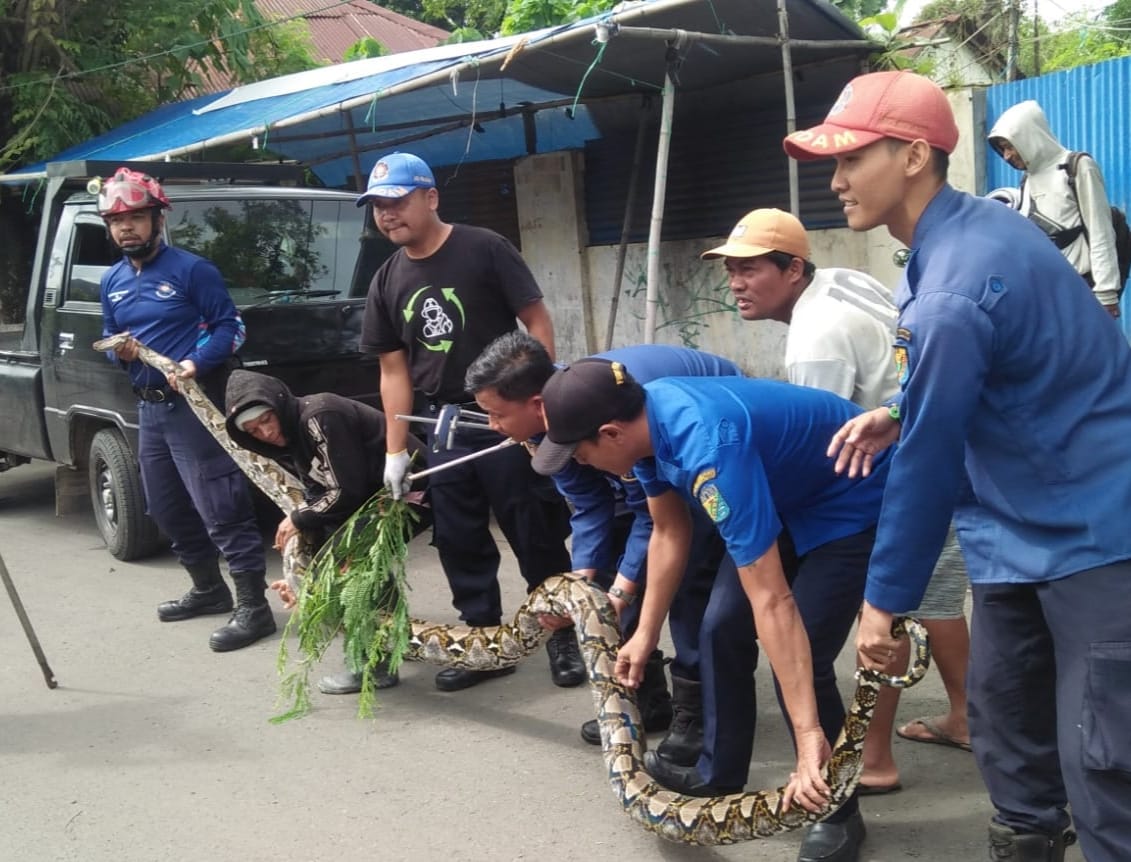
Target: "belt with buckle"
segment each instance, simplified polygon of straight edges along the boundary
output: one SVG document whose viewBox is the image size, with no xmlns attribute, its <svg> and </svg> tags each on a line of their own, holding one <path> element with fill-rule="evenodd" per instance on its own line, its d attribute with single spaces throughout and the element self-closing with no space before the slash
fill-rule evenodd
<svg viewBox="0 0 1131 862">
<path fill-rule="evenodd" d="M 133 390 L 140 400 L 151 403 L 159 403 L 171 400 L 173 394 L 171 390 L 164 388 L 135 387 Z"/>
</svg>

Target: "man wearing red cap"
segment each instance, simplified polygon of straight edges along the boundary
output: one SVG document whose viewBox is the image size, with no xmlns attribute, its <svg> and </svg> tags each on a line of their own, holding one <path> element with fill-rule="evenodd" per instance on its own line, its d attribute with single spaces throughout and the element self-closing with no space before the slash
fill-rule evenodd
<svg viewBox="0 0 1131 862">
<path fill-rule="evenodd" d="M 972 581 L 974 604 L 968 689 L 971 742 L 996 811 L 989 834 L 991 860 L 1061 861 L 1070 838 L 1068 804 L 1088 862 L 1126 860 L 1131 834 L 1131 618 L 1125 611 L 1131 578 L 1131 533 L 1119 517 L 1131 503 L 1131 355 L 1114 320 L 1091 298 L 1073 269 L 1036 226 L 1005 206 L 956 191 L 945 180 L 958 132 L 947 98 L 934 83 L 906 71 L 859 76 L 848 84 L 822 126 L 787 136 L 785 150 L 796 159 L 836 158 L 832 186 L 854 231 L 882 226 L 912 250 L 895 300 L 901 312 L 894 346 L 903 392 L 890 406 L 855 417 L 832 439 L 838 469 L 867 473 L 874 454 L 899 438 L 890 469 L 867 585 L 857 644 L 864 665 L 879 668 L 895 645 L 890 635 L 891 616 L 919 603 L 953 511 Z"/>
</svg>

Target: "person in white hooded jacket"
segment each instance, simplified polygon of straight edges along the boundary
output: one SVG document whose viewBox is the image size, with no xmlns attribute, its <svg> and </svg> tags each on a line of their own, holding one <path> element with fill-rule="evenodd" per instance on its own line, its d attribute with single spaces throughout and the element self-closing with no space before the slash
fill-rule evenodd
<svg viewBox="0 0 1131 862">
<path fill-rule="evenodd" d="M 1119 317 L 1118 302 L 1121 285 L 1110 207 L 1099 165 L 1088 155 L 1083 153 L 1076 164 L 1075 195 L 1069 183 L 1068 166 L 1070 152 L 1052 133 L 1046 115 L 1035 100 L 1026 100 L 1007 109 L 993 126 L 988 136 L 990 144 L 1012 167 L 1025 172 L 1019 210 L 1044 230 L 1057 245 L 1070 263 L 1091 287 L 1101 305 L 1115 317 Z"/>
</svg>

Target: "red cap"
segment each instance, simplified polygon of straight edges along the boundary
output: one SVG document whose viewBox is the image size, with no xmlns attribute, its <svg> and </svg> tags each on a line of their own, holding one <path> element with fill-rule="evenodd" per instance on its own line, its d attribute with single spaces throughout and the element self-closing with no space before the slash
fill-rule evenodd
<svg viewBox="0 0 1131 862">
<path fill-rule="evenodd" d="M 810 129 L 795 132 L 785 138 L 783 145 L 788 155 L 799 160 L 812 160 L 834 156 L 860 149 L 884 138 L 906 141 L 924 140 L 933 148 L 952 154 L 957 144 L 959 133 L 950 104 L 942 90 L 928 78 L 906 71 L 888 71 L 861 75 L 847 84 L 822 124 Z"/>
</svg>

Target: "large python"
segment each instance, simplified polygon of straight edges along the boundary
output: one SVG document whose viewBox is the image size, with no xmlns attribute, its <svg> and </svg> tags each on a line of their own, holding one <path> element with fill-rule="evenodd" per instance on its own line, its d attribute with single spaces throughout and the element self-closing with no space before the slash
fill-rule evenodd
<svg viewBox="0 0 1131 862">
<path fill-rule="evenodd" d="M 930 660 L 924 626 L 912 619 L 897 620 L 892 634 L 910 636 L 915 649 L 911 671 L 904 677 L 888 677 L 869 670 L 858 671 L 855 692 L 825 772 L 830 789 L 829 807 L 818 815 L 796 806 L 787 811 L 782 808 L 784 788 L 706 798 L 683 796 L 661 786 L 643 769 L 644 735 L 634 693 L 616 680 L 614 668 L 620 637 L 615 612 L 604 593 L 579 576 L 553 576 L 529 594 L 510 624 L 485 629 L 412 620 L 408 659 L 481 671 L 513 665 L 537 650 L 547 634 L 538 621 L 539 613 L 570 617 L 576 626 L 601 732 L 603 754 L 611 787 L 627 814 L 641 826 L 669 840 L 694 845 L 718 845 L 774 836 L 820 820 L 847 800 L 860 780 L 864 739 L 881 685 L 910 686 L 923 677 Z M 303 497 L 299 480 L 268 459 L 235 446 L 227 436 L 223 417 L 194 380 L 181 378 L 177 385 L 193 411 L 253 481 L 287 512 Z M 167 374 L 181 371 L 178 364 L 139 343 L 139 358 Z M 94 343 L 95 350 L 113 350 L 131 336 L 123 333 Z M 288 544 L 283 560 L 296 570 L 297 549 Z"/>
</svg>

